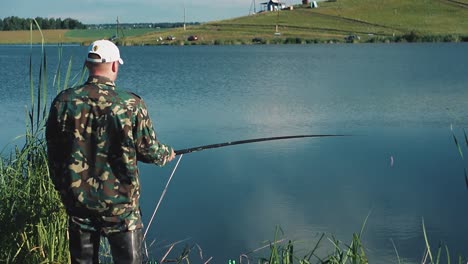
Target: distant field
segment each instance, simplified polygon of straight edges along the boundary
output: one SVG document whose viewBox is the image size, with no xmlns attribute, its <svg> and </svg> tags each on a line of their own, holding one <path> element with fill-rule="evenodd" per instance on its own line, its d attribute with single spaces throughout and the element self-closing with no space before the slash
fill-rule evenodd
<svg viewBox="0 0 468 264">
<path fill-rule="evenodd" d="M 67 31 L 65 35 L 67 39 L 72 41 L 74 40 L 78 42 L 89 42 L 96 39 L 108 39 L 116 35 L 116 29 L 88 29 L 86 30 L 71 30 Z M 138 28 L 136 29 L 123 29 L 121 33 L 119 29 L 120 35 L 123 32 L 123 37 L 133 37 L 143 35 L 152 32 L 157 32 L 157 29 L 145 28 Z"/>
<path fill-rule="evenodd" d="M 115 29 L 89 29 L 85 30 L 42 30 L 46 43 L 88 43 L 96 39 L 107 39 L 115 35 Z M 27 30 L 22 31 L 0 31 L 0 44 L 26 44 L 31 42 L 31 32 Z M 158 29 L 151 29 L 123 29 L 123 35 L 126 37 L 132 37 L 147 34 L 145 33 L 156 32 Z M 41 43 L 41 36 L 39 30 L 34 30 L 32 33 L 32 39 L 34 43 Z"/>
<path fill-rule="evenodd" d="M 31 32 L 26 30 L 22 31 L 0 31 L 0 44 L 26 44 L 31 42 Z M 67 42 L 65 39 L 65 35 L 68 30 L 45 30 L 41 32 L 44 34 L 44 38 L 47 43 L 58 43 L 63 42 L 63 43 Z M 41 34 L 36 30 L 32 32 L 32 39 L 34 43 L 41 43 Z"/>
</svg>

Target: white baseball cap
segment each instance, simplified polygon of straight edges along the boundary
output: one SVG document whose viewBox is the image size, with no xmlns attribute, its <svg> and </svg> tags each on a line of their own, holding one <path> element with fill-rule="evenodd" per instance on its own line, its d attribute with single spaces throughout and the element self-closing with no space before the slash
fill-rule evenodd
<svg viewBox="0 0 468 264">
<path fill-rule="evenodd" d="M 97 63 L 102 63 L 118 61 L 121 65 L 125 62 L 120 58 L 120 53 L 118 47 L 112 42 L 108 40 L 98 40 L 91 43 L 91 44 L 88 48 L 88 55 L 91 54 L 95 54 L 99 56 L 100 57 L 99 59 L 95 59 L 87 57 L 86 61 Z"/>
</svg>

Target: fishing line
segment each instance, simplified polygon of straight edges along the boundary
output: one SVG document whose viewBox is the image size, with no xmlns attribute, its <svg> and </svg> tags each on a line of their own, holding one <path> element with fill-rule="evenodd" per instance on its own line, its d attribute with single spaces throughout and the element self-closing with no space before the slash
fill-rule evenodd
<svg viewBox="0 0 468 264">
<path fill-rule="evenodd" d="M 145 240 L 147 233 L 152 223 L 158 209 L 165 195 L 172 178 L 179 164 L 179 163 L 183 156 L 183 154 L 181 154 L 171 174 L 159 200 L 154 210 L 151 218 L 145 231 L 143 238 L 143 240 Z"/>
<path fill-rule="evenodd" d="M 266 141 L 279 140 L 299 138 L 324 137 L 335 137 L 348 136 L 346 135 L 339 135 L 325 134 L 323 135 L 304 135 L 284 136 L 263 138 L 259 138 L 243 140 L 227 142 L 207 145 L 190 148 L 186 149 L 176 150 L 175 154 L 180 156 L 168 180 L 160 198 L 154 210 L 143 236 L 143 241 L 145 241 L 145 251 L 148 256 L 148 249 L 146 245 L 146 236 L 150 228 L 159 207 L 165 195 L 172 178 L 175 173 L 182 158 L 183 154 L 190 153 L 203 150 L 228 146 Z"/>
</svg>

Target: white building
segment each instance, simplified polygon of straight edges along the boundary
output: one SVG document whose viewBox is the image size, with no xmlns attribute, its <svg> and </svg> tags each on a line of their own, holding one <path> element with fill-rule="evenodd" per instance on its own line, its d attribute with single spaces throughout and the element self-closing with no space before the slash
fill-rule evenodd
<svg viewBox="0 0 468 264">
<path fill-rule="evenodd" d="M 262 10 L 267 11 L 276 11 L 279 9 L 283 9 L 287 6 L 283 3 L 282 3 L 278 0 L 269 0 L 269 2 L 267 2 L 261 3 L 262 7 Z"/>
</svg>

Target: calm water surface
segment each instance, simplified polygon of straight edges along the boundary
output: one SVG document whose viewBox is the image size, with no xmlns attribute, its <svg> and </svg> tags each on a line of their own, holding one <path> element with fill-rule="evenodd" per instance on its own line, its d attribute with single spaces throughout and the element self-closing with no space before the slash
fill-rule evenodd
<svg viewBox="0 0 468 264">
<path fill-rule="evenodd" d="M 117 85 L 132 90 L 144 98 L 148 106 L 160 140 L 173 145 L 176 149 L 240 139 L 299 134 L 351 134 L 353 137 L 291 140 L 242 145 L 188 154 L 183 157 L 149 233 L 150 238 L 157 241 L 153 247 L 154 255 L 161 256 L 164 245 L 180 240 L 191 245 L 198 244 L 203 250 L 204 259 L 214 256 L 214 263 L 224 263 L 262 246 L 266 240 L 274 239 L 275 226 L 281 226 L 287 238 L 299 241 L 296 248 L 299 257 L 311 249 L 321 233 L 331 234 L 348 244 L 354 232 L 359 232 L 366 216 L 370 213 L 362 238 L 371 263 L 397 263 L 391 240 L 406 263 L 419 263 L 424 250 L 422 227 L 423 218 L 433 247 L 444 240 L 454 257 L 460 253 L 468 257 L 467 215 L 468 196 L 463 177 L 463 168 L 468 165 L 461 160 L 453 143 L 450 127 L 461 137 L 461 128 L 468 126 L 468 44 L 392 44 L 386 45 L 237 46 L 145 47 L 121 47 L 124 62 Z M 30 47 L 0 46 L 0 89 L 1 119 L 9 126 L 0 131 L 0 141 L 4 145 L 24 130 L 24 108 L 29 102 L 28 67 Z M 147 224 L 175 163 L 163 168 L 141 164 L 143 218 Z M 79 74 L 85 47 L 64 47 L 64 59 L 73 58 L 74 74 Z M 50 69 L 56 70 L 57 47 L 47 47 Z M 261 251 L 251 256 L 268 255 Z M 50 72 L 50 91 L 53 76 Z"/>
</svg>

